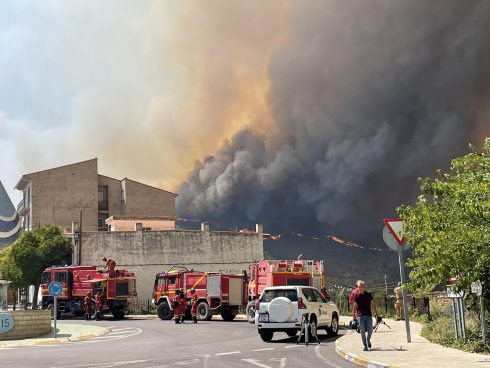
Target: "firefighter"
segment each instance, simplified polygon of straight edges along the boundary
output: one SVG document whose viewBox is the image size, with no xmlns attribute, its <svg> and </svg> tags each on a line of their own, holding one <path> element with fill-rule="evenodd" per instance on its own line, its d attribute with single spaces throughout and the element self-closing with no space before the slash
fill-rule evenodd
<svg viewBox="0 0 490 368">
<path fill-rule="evenodd" d="M 84 306 L 85 316 L 85 320 L 91 320 L 91 293 L 89 290 L 86 295 L 84 299 Z"/>
<path fill-rule="evenodd" d="M 105 262 L 104 271 L 108 273 L 110 278 L 112 278 L 116 276 L 116 270 L 115 272 L 116 262 L 110 258 L 103 257 L 102 260 Z"/>
<path fill-rule="evenodd" d="M 184 323 L 185 314 L 186 310 L 187 303 L 186 302 L 186 297 L 184 292 L 183 289 L 181 289 L 179 290 L 180 294 L 180 322 L 183 323 Z"/>
<path fill-rule="evenodd" d="M 174 319 L 176 324 L 182 323 L 181 322 L 181 309 L 182 311 L 181 304 L 183 303 L 181 303 L 183 299 L 180 293 L 180 290 L 176 290 L 175 292 L 173 305 L 172 306 L 174 310 Z"/>
<path fill-rule="evenodd" d="M 191 297 L 191 314 L 193 321 L 193 323 L 197 323 L 197 309 L 198 301 L 197 296 L 195 293 L 195 289 L 193 288 L 190 289 Z"/>
<path fill-rule="evenodd" d="M 102 300 L 101 296 L 101 292 L 100 290 L 96 293 L 95 298 L 96 318 L 97 321 L 101 320 L 101 314 L 100 316 L 101 308 L 101 304 Z"/>
<path fill-rule="evenodd" d="M 331 297 L 329 293 L 327 291 L 326 287 L 322 287 L 321 289 L 321 293 L 324 298 L 328 301 L 329 301 Z"/>
</svg>

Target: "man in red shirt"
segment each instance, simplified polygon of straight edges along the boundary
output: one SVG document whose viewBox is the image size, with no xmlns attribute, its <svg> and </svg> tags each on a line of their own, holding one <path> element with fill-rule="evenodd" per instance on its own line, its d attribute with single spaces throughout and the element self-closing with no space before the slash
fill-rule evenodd
<svg viewBox="0 0 490 368">
<path fill-rule="evenodd" d="M 115 269 L 116 265 L 116 262 L 110 258 L 108 260 L 105 256 L 101 259 L 105 262 L 104 271 L 106 271 L 108 273 L 110 278 L 114 278 L 116 275 Z"/>
<path fill-rule="evenodd" d="M 101 308 L 101 301 L 102 303 L 101 297 L 101 293 L 102 292 L 98 291 L 95 296 L 95 298 L 96 320 L 101 320 L 101 314 L 100 316 Z"/>
<path fill-rule="evenodd" d="M 358 288 L 359 290 L 354 299 L 354 315 L 356 315 L 360 331 L 361 337 L 364 347 L 364 351 L 368 351 L 371 347 L 370 339 L 373 331 L 372 310 L 377 318 L 377 309 L 373 299 L 372 294 L 365 289 L 365 285 L 364 281 L 360 280 L 358 282 Z"/>
<path fill-rule="evenodd" d="M 355 315 L 354 310 L 354 306 L 355 296 L 358 294 L 359 290 L 359 283 L 363 280 L 358 280 L 356 283 L 356 288 L 352 290 L 352 291 L 349 298 L 349 303 L 351 306 L 353 313 L 353 319 L 356 319 L 357 316 Z"/>
<path fill-rule="evenodd" d="M 84 300 L 84 306 L 85 316 L 85 320 L 90 320 L 91 318 L 91 291 L 87 292 L 85 297 Z"/>
</svg>

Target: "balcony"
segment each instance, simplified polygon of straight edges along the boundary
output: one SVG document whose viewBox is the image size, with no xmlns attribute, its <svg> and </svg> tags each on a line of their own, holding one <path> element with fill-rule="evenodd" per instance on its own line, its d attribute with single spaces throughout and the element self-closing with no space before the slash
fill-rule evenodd
<svg viewBox="0 0 490 368">
<path fill-rule="evenodd" d="M 24 216 L 30 212 L 30 210 L 28 206 L 26 206 L 25 201 L 23 198 L 17 206 L 17 211 L 20 216 Z"/>
<path fill-rule="evenodd" d="M 109 210 L 109 206 L 108 201 L 99 201 L 98 204 L 98 210 L 101 211 L 107 211 Z"/>
</svg>

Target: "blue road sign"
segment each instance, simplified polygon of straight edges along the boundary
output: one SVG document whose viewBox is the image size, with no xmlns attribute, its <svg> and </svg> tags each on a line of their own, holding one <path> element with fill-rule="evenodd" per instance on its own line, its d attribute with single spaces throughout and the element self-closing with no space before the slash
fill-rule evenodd
<svg viewBox="0 0 490 368">
<path fill-rule="evenodd" d="M 48 289 L 49 295 L 56 297 L 60 296 L 63 292 L 63 287 L 62 283 L 54 281 L 49 284 Z"/>
<path fill-rule="evenodd" d="M 10 313 L 0 313 L 0 334 L 5 333 L 11 330 L 14 326 L 14 321 Z"/>
</svg>

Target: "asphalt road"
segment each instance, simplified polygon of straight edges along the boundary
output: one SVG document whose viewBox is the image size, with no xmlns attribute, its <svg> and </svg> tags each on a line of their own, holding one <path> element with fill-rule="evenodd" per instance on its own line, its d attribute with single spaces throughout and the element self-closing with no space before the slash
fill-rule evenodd
<svg viewBox="0 0 490 368">
<path fill-rule="evenodd" d="M 226 322 L 222 321 L 212 321 L 193 324 L 189 321 L 182 325 L 177 325 L 171 321 L 150 320 L 96 321 L 69 320 L 58 323 L 84 323 L 95 324 L 108 328 L 110 333 L 86 341 L 68 342 L 58 345 L 9 349 L 0 351 L 0 366 L 5 367 L 14 367 L 65 368 L 71 367 L 102 368 L 116 367 L 127 368 L 152 368 L 193 367 L 212 368 L 239 367 L 248 368 L 259 367 L 263 368 L 310 367 L 354 367 L 354 365 L 342 359 L 335 354 L 335 338 L 327 336 L 325 332 L 320 332 L 321 344 L 297 345 L 296 338 L 290 338 L 284 333 L 275 333 L 272 343 L 265 343 L 260 339 L 255 326 L 245 321 Z M 339 330 L 340 335 L 347 332 Z"/>
</svg>

